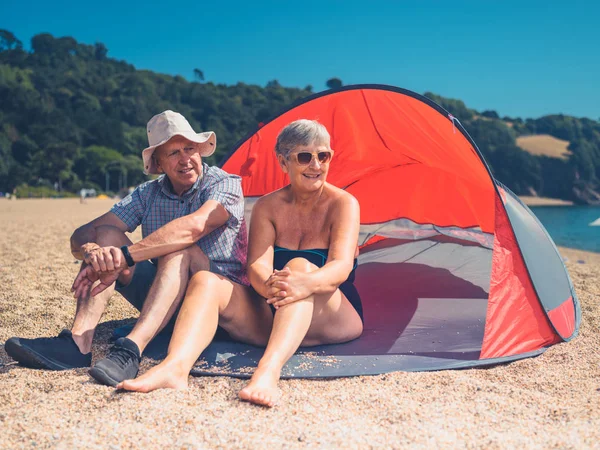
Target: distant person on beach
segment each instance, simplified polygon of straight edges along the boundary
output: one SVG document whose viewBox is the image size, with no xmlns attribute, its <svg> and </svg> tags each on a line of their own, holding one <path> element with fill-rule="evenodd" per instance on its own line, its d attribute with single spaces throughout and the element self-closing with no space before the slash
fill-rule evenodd
<svg viewBox="0 0 600 450">
<path fill-rule="evenodd" d="M 6 353 L 25 366 L 44 369 L 59 370 L 91 366 L 91 348 L 95 329 L 115 289 L 140 311 L 140 316 L 129 335 L 117 340 L 106 357 L 95 364 L 89 373 L 99 382 L 112 386 L 137 375 L 142 353 L 149 342 L 174 317 L 190 279 L 193 275 L 195 297 L 213 299 L 223 305 L 230 304 L 236 306 L 222 311 L 223 321 L 234 326 L 246 321 L 254 325 L 245 328 L 258 335 L 254 328 L 269 327 L 271 320 L 266 318 L 267 305 L 253 300 L 246 273 L 247 233 L 244 218 L 244 202 L 240 178 L 203 163 L 202 158 L 210 156 L 216 149 L 216 135 L 212 132 L 196 133 L 182 114 L 166 111 L 152 117 L 147 126 L 149 145 L 142 153 L 146 173 L 163 175 L 138 187 L 132 193 L 114 205 L 110 211 L 76 230 L 70 239 L 73 256 L 84 261 L 73 285 L 77 306 L 74 322 L 71 330 L 64 329 L 57 337 L 29 339 L 11 338 L 5 344 Z M 124 232 L 132 232 L 141 224 L 143 239 L 135 244 L 131 242 Z M 181 314 L 187 317 L 191 313 L 184 308 Z"/>
<path fill-rule="evenodd" d="M 188 374 L 199 356 L 212 340 L 218 324 L 222 324 L 235 338 L 258 345 L 266 345 L 266 350 L 248 385 L 238 393 L 241 399 L 265 406 L 273 406 L 278 396 L 277 386 L 283 366 L 299 347 L 346 342 L 360 336 L 363 329 L 361 301 L 353 284 L 360 222 L 358 202 L 352 195 L 327 183 L 326 179 L 333 153 L 330 147 L 330 137 L 324 126 L 315 121 L 299 120 L 288 125 L 279 133 L 275 151 L 282 170 L 289 175 L 290 185 L 259 199 L 253 209 L 249 242 L 248 273 L 252 286 L 257 293 L 254 307 L 246 303 L 250 296 L 210 296 L 208 287 L 224 283 L 222 279 L 208 272 L 198 272 L 191 279 L 173 334 L 166 359 L 136 379 L 122 382 L 117 388 L 146 392 L 160 388 L 187 388 Z"/>
</svg>

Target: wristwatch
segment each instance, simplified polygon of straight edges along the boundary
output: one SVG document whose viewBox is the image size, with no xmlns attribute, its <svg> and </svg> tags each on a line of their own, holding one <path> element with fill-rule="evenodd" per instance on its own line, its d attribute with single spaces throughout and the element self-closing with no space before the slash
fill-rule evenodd
<svg viewBox="0 0 600 450">
<path fill-rule="evenodd" d="M 130 254 L 129 249 L 128 251 L 128 246 L 125 245 L 120 248 L 123 254 L 128 267 L 131 267 L 135 265 L 135 262 Z"/>
</svg>

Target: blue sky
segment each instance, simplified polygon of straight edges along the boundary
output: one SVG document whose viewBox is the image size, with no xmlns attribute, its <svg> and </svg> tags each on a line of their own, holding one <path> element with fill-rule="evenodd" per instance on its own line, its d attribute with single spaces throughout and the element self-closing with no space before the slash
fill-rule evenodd
<svg viewBox="0 0 600 450">
<path fill-rule="evenodd" d="M 379 1 L 375 0 L 246 2 L 236 1 L 120 1 L 76 2 L 32 0 L 28 2 L 0 2 L 0 27 L 11 31 L 28 46 L 32 35 L 47 31 L 55 36 L 71 36 L 83 43 L 103 42 L 109 50 L 109 56 L 132 63 L 138 68 L 193 78 L 193 68 L 200 68 L 208 81 L 230 84 L 240 81 L 263 86 L 274 78 L 285 86 L 303 87 L 309 84 L 317 91 L 325 89 L 325 80 L 337 76 L 346 84 L 380 83 L 398 86 L 422 93 L 428 90 L 447 97 L 462 99 L 470 107 L 480 110 L 494 109 L 502 116 L 536 117 L 554 112 L 600 119 L 600 58 L 600 1 L 490 1 Z"/>
</svg>

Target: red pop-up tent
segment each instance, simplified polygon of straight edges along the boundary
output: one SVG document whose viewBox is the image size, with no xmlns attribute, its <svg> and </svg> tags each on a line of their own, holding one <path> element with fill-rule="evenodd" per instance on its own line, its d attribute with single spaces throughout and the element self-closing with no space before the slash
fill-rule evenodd
<svg viewBox="0 0 600 450">
<path fill-rule="evenodd" d="M 334 154 L 327 181 L 350 192 L 358 199 L 361 209 L 360 254 L 355 283 L 363 303 L 365 326 L 363 336 L 347 344 L 319 347 L 309 364 L 302 364 L 302 352 L 289 362 L 285 376 L 337 376 L 380 373 L 398 370 L 435 370 L 493 364 L 539 354 L 550 345 L 573 338 L 578 332 L 580 309 L 572 284 L 554 244 L 533 213 L 511 192 L 494 179 L 478 149 L 458 120 L 431 100 L 407 90 L 377 85 L 358 85 L 318 94 L 304 100 L 255 130 L 226 157 L 222 169 L 242 176 L 248 214 L 257 198 L 289 183 L 277 162 L 274 151 L 277 134 L 286 124 L 301 118 L 318 120 L 329 130 Z M 227 350 L 229 366 L 254 365 L 260 354 L 237 359 L 235 350 Z"/>
</svg>

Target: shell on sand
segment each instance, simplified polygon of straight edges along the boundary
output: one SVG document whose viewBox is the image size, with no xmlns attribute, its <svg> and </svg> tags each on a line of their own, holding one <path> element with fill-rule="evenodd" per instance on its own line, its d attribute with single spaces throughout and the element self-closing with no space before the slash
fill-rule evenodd
<svg viewBox="0 0 600 450">
<path fill-rule="evenodd" d="M 238 401 L 237 396 L 245 381 L 227 378 L 191 378 L 189 391 L 158 391 L 148 394 L 122 394 L 93 382 L 84 370 L 57 372 L 31 370 L 12 365 L 6 353 L 0 349 L 0 449 L 29 448 L 247 448 L 353 448 L 386 447 L 584 448 L 597 447 L 600 440 L 600 370 L 598 352 L 600 345 L 600 255 L 561 248 L 582 305 L 583 318 L 579 338 L 553 347 L 541 356 L 491 368 L 427 373 L 395 373 L 378 376 L 325 380 L 290 380 L 281 382 L 282 402 L 270 411 Z M 64 327 L 70 326 L 76 305 L 68 292 L 78 267 L 69 250 L 68 237 L 78 226 L 108 210 L 113 201 L 92 199 L 83 204 L 77 199 L 0 201 L 0 343 L 12 336 L 34 337 L 55 335 Z M 93 352 L 95 360 L 105 355 L 111 330 L 137 314 L 118 294 L 113 297 L 97 331 Z M 142 372 L 154 363 L 144 359 Z"/>
</svg>

